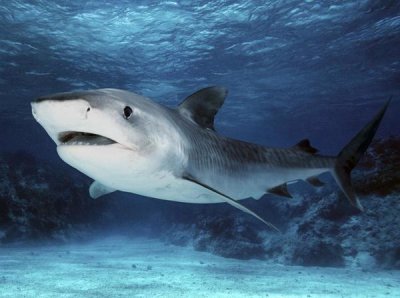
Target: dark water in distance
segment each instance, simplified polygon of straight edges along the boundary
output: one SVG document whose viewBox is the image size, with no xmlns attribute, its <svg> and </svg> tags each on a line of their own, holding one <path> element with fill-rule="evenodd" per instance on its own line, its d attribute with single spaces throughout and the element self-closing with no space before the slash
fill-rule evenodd
<svg viewBox="0 0 400 298">
<path fill-rule="evenodd" d="M 335 154 L 365 123 L 391 94 L 394 100 L 383 122 L 379 135 L 399 134 L 400 130 L 398 121 L 400 70 L 400 3 L 396 1 L 297 1 L 89 1 L 11 0 L 0 3 L 0 104 L 1 148 L 8 151 L 22 148 L 56 158 L 54 147 L 49 139 L 31 117 L 29 102 L 37 96 L 55 92 L 83 89 L 110 87 L 131 90 L 150 97 L 167 105 L 174 106 L 186 96 L 200 88 L 210 85 L 224 85 L 230 90 L 229 96 L 216 121 L 218 131 L 233 137 L 272 146 L 290 146 L 306 136 L 324 153 Z"/>
</svg>

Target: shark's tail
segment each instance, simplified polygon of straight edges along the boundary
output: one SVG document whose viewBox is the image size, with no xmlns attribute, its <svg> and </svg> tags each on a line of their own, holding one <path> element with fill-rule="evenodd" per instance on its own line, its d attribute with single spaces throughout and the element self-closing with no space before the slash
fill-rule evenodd
<svg viewBox="0 0 400 298">
<path fill-rule="evenodd" d="M 370 122 L 366 124 L 364 128 L 345 146 L 339 154 L 334 168 L 332 173 L 337 183 L 352 205 L 363 211 L 363 208 L 353 189 L 351 182 L 351 177 L 350 177 L 352 169 L 356 166 L 362 156 L 367 149 L 373 138 L 389 104 L 391 99 L 389 99 L 383 107 Z"/>
</svg>

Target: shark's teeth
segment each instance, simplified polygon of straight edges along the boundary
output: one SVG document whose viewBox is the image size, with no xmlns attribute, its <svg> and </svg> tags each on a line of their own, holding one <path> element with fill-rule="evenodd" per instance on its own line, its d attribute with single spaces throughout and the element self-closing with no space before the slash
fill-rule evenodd
<svg viewBox="0 0 400 298">
<path fill-rule="evenodd" d="M 116 142 L 108 138 L 103 136 L 90 133 L 80 132 L 64 132 L 59 134 L 59 140 L 62 145 L 71 146 L 85 146 L 104 145 L 108 145 L 116 143 Z"/>
</svg>

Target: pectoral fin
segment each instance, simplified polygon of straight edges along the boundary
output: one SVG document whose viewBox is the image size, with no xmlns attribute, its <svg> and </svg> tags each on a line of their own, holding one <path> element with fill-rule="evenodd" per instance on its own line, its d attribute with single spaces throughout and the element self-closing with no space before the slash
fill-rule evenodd
<svg viewBox="0 0 400 298">
<path fill-rule="evenodd" d="M 115 189 L 109 187 L 104 185 L 97 181 L 94 181 L 91 185 L 89 189 L 89 193 L 91 197 L 91 198 L 96 199 L 99 197 L 110 193 L 116 191 Z"/>
<path fill-rule="evenodd" d="M 227 203 L 234 207 L 251 215 L 255 217 L 271 228 L 275 230 L 280 233 L 280 230 L 275 226 L 271 223 L 266 221 L 254 212 L 249 209 L 232 198 L 217 190 L 199 181 L 194 177 L 189 174 L 185 174 L 182 178 L 189 181 L 197 184 L 217 194 Z"/>
</svg>

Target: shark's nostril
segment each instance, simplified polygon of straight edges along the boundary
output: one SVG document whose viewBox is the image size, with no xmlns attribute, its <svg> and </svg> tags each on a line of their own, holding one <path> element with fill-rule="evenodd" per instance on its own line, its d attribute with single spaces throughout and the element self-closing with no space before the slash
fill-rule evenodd
<svg viewBox="0 0 400 298">
<path fill-rule="evenodd" d="M 88 115 L 91 110 L 91 107 L 89 106 L 86 107 L 86 113 L 85 111 L 84 118 L 87 119 L 88 117 Z"/>
</svg>

